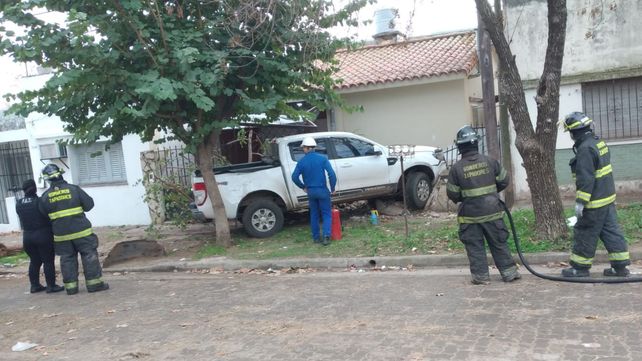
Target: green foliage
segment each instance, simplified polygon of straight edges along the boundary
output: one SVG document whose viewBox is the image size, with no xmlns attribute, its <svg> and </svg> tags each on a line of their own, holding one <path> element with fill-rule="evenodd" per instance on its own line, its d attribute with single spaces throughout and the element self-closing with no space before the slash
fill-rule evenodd
<svg viewBox="0 0 642 361">
<path fill-rule="evenodd" d="M 283 231 L 268 239 L 252 239 L 239 232 L 235 237 L 237 245 L 225 250 L 208 251 L 211 247 L 206 244 L 197 257 L 206 257 L 210 255 L 224 255 L 231 258 L 244 259 L 262 259 L 296 257 L 358 257 L 379 256 L 465 253 L 464 247 L 458 237 L 458 226 L 454 218 L 434 220 L 413 216 L 408 221 L 409 237 L 405 237 L 405 223 L 403 217 L 381 217 L 379 225 L 374 226 L 365 218 L 354 217 L 343 222 L 343 240 L 333 242 L 328 248 L 312 244 L 308 225 L 305 220 L 285 227 Z M 523 253 L 544 252 L 569 252 L 572 242 L 571 238 L 557 241 L 537 239 L 534 213 L 532 209 L 515 210 L 512 214 Z M 642 227 L 642 203 L 627 205 L 618 205 L 619 222 L 623 229 L 629 243 L 640 242 L 642 236 L 639 231 Z M 508 241 L 512 251 L 515 255 L 514 241 L 511 235 Z M 566 209 L 566 215 L 571 216 L 574 210 Z M 506 217 L 505 222 L 510 231 L 510 225 Z"/>
<path fill-rule="evenodd" d="M 30 62 L 53 69 L 55 73 L 42 89 L 7 96 L 20 101 L 10 110 L 24 116 L 34 111 L 59 116 L 76 139 L 91 143 L 103 135 L 117 143 L 125 134 L 139 134 L 143 140 L 150 140 L 161 131 L 184 142 L 192 151 L 218 129 L 235 124 L 249 114 L 266 114 L 265 123 L 283 114 L 293 117 L 305 115 L 305 111 L 290 106 L 287 102 L 294 99 L 307 101 L 320 110 L 342 102 L 334 91 L 335 80 L 331 76 L 336 69 L 333 59 L 336 49 L 351 45 L 349 39 L 335 39 L 327 30 L 338 24 L 355 25 L 355 12 L 372 0 L 352 0 L 342 8 L 335 8 L 330 0 L 290 0 L 154 1 L 128 0 L 110 1 L 14 0 L 1 2 L 0 10 L 0 55 L 10 55 L 15 61 Z M 36 15 L 42 8 L 67 14 L 64 24 L 46 22 Z M 15 32 L 3 25 L 16 24 L 22 30 Z"/>
<path fill-rule="evenodd" d="M 27 254 L 23 251 L 19 253 L 11 256 L 0 257 L 0 265 L 17 265 L 26 262 L 29 258 Z"/>
<path fill-rule="evenodd" d="M 630 244 L 642 240 L 642 234 L 640 231 L 642 228 L 642 203 L 634 203 L 636 204 L 618 205 L 618 221 L 622 228 L 626 239 Z"/>
</svg>

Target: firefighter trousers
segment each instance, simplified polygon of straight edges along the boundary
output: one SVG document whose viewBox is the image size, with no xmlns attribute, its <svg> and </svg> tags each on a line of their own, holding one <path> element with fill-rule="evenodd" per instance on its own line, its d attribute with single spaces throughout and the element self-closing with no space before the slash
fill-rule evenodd
<svg viewBox="0 0 642 361">
<path fill-rule="evenodd" d="M 508 235 L 508 231 L 503 220 L 499 219 L 494 221 L 479 223 L 468 223 L 460 224 L 459 229 L 459 238 L 464 243 L 469 261 L 471 275 L 484 278 L 488 276 L 489 272 L 485 244 L 484 239 L 486 239 L 495 264 L 502 275 L 511 268 L 516 267 L 512 257 L 507 243 Z"/>
<path fill-rule="evenodd" d="M 589 269 L 592 265 L 593 259 L 595 255 L 598 239 L 601 239 L 608 253 L 610 263 L 612 267 L 616 268 L 626 266 L 630 264 L 630 260 L 627 243 L 617 222 L 616 206 L 613 202 L 612 204 L 600 208 L 592 209 L 584 209 L 582 217 L 580 217 L 574 227 L 573 245 L 570 263 L 574 268 L 581 269 Z"/>
<path fill-rule="evenodd" d="M 86 285 L 89 288 L 102 284 L 102 271 L 97 251 L 98 243 L 98 238 L 94 233 L 89 236 L 67 241 L 55 242 L 55 249 L 56 253 L 60 258 L 60 265 L 64 283 L 66 289 L 71 289 L 78 288 L 78 255 L 80 253 Z"/>
</svg>

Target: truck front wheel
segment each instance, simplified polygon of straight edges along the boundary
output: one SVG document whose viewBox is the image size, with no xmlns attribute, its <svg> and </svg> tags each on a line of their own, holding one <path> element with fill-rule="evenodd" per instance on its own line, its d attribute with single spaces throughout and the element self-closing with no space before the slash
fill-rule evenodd
<svg viewBox="0 0 642 361">
<path fill-rule="evenodd" d="M 258 238 L 264 238 L 272 236 L 282 229 L 284 222 L 284 217 L 283 212 L 280 207 L 271 200 L 264 199 L 260 199 L 250 203 L 243 212 L 242 218 L 242 222 L 245 230 L 250 236 Z"/>
<path fill-rule="evenodd" d="M 431 181 L 428 175 L 422 172 L 414 172 L 409 174 L 406 183 L 406 193 L 408 205 L 411 209 L 423 209 L 425 206 L 432 191 L 432 186 Z"/>
</svg>

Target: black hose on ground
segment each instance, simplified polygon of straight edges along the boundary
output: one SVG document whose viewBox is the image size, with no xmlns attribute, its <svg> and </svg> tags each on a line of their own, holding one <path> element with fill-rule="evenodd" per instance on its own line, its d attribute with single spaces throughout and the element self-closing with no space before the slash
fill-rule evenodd
<svg viewBox="0 0 642 361">
<path fill-rule="evenodd" d="M 500 201 L 501 204 L 505 211 L 509 221 L 517 253 L 524 267 L 532 274 L 540 278 L 553 281 L 577 283 L 625 283 L 642 282 L 642 277 L 617 277 L 601 278 L 579 277 L 578 278 L 557 276 L 542 274 L 532 269 L 526 260 L 522 252 L 521 247 L 512 216 L 512 215 L 504 202 Z"/>
</svg>

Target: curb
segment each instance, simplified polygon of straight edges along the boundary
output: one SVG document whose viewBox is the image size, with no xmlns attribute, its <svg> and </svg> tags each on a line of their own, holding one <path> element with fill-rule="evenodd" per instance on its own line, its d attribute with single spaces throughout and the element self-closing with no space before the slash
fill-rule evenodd
<svg viewBox="0 0 642 361">
<path fill-rule="evenodd" d="M 373 268 L 373 260 L 375 266 L 398 267 L 429 268 L 468 267 L 468 260 L 465 254 L 456 255 L 430 255 L 338 258 L 304 258 L 257 260 L 237 260 L 220 257 L 208 258 L 196 261 L 162 261 L 146 265 L 116 265 L 103 269 L 108 272 L 166 272 L 204 270 L 217 269 L 227 271 L 235 271 L 243 269 L 263 269 L 312 268 L 322 270 L 338 270 L 352 267 L 361 268 Z M 568 262 L 569 254 L 565 252 L 526 253 L 525 257 L 529 264 L 535 265 L 540 264 Z M 608 257 L 606 251 L 598 251 L 595 258 L 596 263 L 608 263 Z M 631 251 L 631 259 L 642 259 L 642 251 Z M 514 255 L 515 262 L 522 264 L 518 257 Z M 492 258 L 488 256 L 489 264 L 493 264 Z"/>
<path fill-rule="evenodd" d="M 335 258 L 301 258 L 258 260 L 242 260 L 228 259 L 224 257 L 214 257 L 193 261 L 165 260 L 145 260 L 146 264 L 130 264 L 124 263 L 102 268 L 106 272 L 165 272 L 217 270 L 228 271 L 236 271 L 244 269 L 275 270 L 293 268 L 311 268 L 321 270 L 344 270 L 351 267 L 366 269 L 373 268 L 372 260 L 378 266 L 405 268 L 445 268 L 468 267 L 468 258 L 463 254 L 455 255 L 427 255 L 405 256 L 357 257 Z M 549 263 L 559 264 L 568 262 L 569 254 L 565 252 L 544 252 L 542 253 L 530 253 L 525 255 L 527 262 L 532 265 L 545 265 Z M 595 263 L 608 263 L 608 254 L 604 251 L 598 251 L 595 257 Z M 642 250 L 630 250 L 630 256 L 632 260 L 642 260 Z M 0 274 L 11 274 L 16 272 L 17 268 L 0 268 Z M 516 263 L 522 263 L 516 253 L 513 257 Z M 493 264 L 492 256 L 488 256 L 489 265 Z"/>
</svg>

